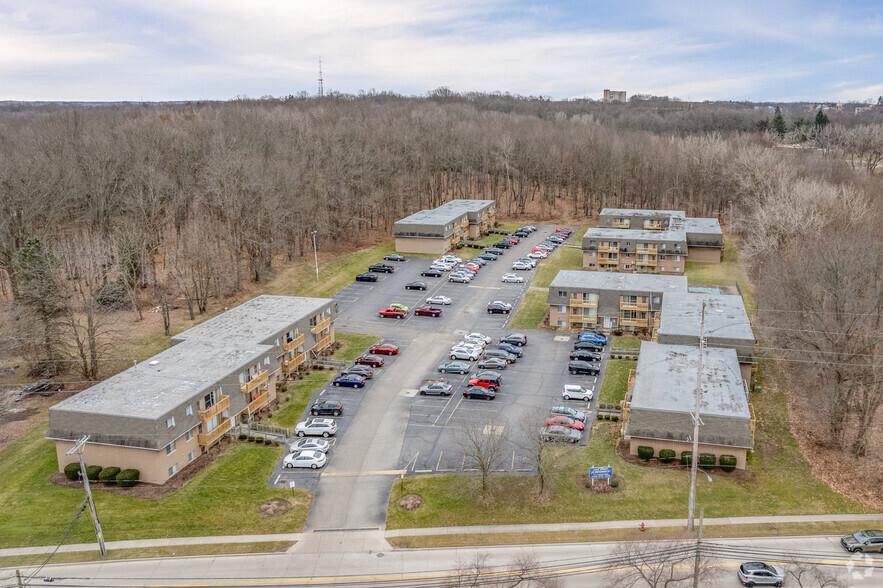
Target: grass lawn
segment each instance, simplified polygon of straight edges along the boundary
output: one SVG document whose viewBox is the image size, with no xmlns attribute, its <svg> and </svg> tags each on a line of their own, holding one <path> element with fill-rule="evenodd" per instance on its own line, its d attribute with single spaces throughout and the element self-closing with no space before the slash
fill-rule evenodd
<svg viewBox="0 0 883 588">
<path fill-rule="evenodd" d="M 212 465 L 198 474 L 176 493 L 160 499 L 144 500 L 97 491 L 93 492 L 105 539 L 109 541 L 151 538 L 297 532 L 302 528 L 313 497 L 303 489 L 266 489 L 266 482 L 283 451 L 282 447 L 257 446 L 252 444 L 233 444 Z M 4 513 L 0 520 L 0 547 L 12 547 L 55 544 L 59 542 L 83 503 L 84 491 L 57 487 L 48 483 L 48 478 L 58 470 L 54 442 L 45 439 L 46 427 L 39 427 L 0 453 L 0 500 Z M 67 543 L 91 542 L 96 539 L 87 513 L 77 521 Z M 268 518 L 260 517 L 257 512 L 259 505 L 272 498 L 284 499 L 292 505 L 284 515 Z"/>
<path fill-rule="evenodd" d="M 642 342 L 640 338 L 630 335 L 623 335 L 621 336 L 614 336 L 611 345 L 612 349 L 639 349 Z"/>
<path fill-rule="evenodd" d="M 547 303 L 548 293 L 545 291 L 540 291 L 528 290 L 522 300 L 516 313 L 511 322 L 511 328 L 517 330 L 532 330 L 537 328 L 542 322 L 547 313 L 549 308 Z"/>
<path fill-rule="evenodd" d="M 604 403 L 618 403 L 624 399 L 627 389 L 629 371 L 636 368 L 637 361 L 623 360 L 608 360 L 606 367 L 604 377 L 599 394 L 599 402 Z"/>
<path fill-rule="evenodd" d="M 748 314 L 752 315 L 756 307 L 754 294 L 743 267 L 739 260 L 739 253 L 732 238 L 725 237 L 721 264 L 708 263 L 686 262 L 685 273 L 688 279 L 688 285 L 693 286 L 738 285 L 742 294 Z"/>
<path fill-rule="evenodd" d="M 378 336 L 374 335 L 339 332 L 335 334 L 335 341 L 342 343 L 342 347 L 334 352 L 333 357 L 338 359 L 342 359 L 348 362 L 352 361 L 362 354 L 372 345 L 380 339 Z"/>
</svg>

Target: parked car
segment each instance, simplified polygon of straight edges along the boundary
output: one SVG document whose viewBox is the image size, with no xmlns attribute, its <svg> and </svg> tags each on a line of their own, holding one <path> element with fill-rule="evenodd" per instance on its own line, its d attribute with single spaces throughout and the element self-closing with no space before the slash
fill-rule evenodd
<svg viewBox="0 0 883 588">
<path fill-rule="evenodd" d="M 420 275 L 426 277 L 442 277 L 443 273 L 442 269 L 429 268 L 422 271 Z"/>
<path fill-rule="evenodd" d="M 572 384 L 564 385 L 562 395 L 564 400 L 576 399 L 590 402 L 593 398 L 593 391 L 580 385 Z"/>
<path fill-rule="evenodd" d="M 354 374 L 361 375 L 367 379 L 371 379 L 373 375 L 373 370 L 371 367 L 364 365 L 357 364 L 350 366 L 341 371 L 341 375 Z"/>
<path fill-rule="evenodd" d="M 447 382 L 441 381 L 433 382 L 420 387 L 419 391 L 420 395 L 434 395 L 447 396 L 451 394 L 453 389 L 453 385 Z"/>
<path fill-rule="evenodd" d="M 457 256 L 450 255 L 446 255 L 441 258 L 442 262 L 443 261 L 451 263 L 462 263 L 463 259 Z"/>
<path fill-rule="evenodd" d="M 585 427 L 584 423 L 563 415 L 550 416 L 546 420 L 546 426 L 561 426 L 579 431 L 583 431 Z"/>
<path fill-rule="evenodd" d="M 330 448 L 330 442 L 324 439 L 303 438 L 296 441 L 289 445 L 288 449 L 289 453 L 296 453 L 305 450 L 327 452 Z"/>
<path fill-rule="evenodd" d="M 458 265 L 456 271 L 462 273 L 466 273 L 474 277 L 478 273 L 478 269 L 476 267 L 467 265 Z"/>
<path fill-rule="evenodd" d="M 502 240 L 493 244 L 493 247 L 499 249 L 507 249 L 511 247 L 512 243 L 508 241 Z"/>
<path fill-rule="evenodd" d="M 442 311 L 441 309 L 429 306 L 425 306 L 414 309 L 414 314 L 417 316 L 426 316 L 437 317 L 441 315 Z"/>
<path fill-rule="evenodd" d="M 464 337 L 467 339 L 475 339 L 483 341 L 486 344 L 490 344 L 493 340 L 492 338 L 479 332 L 471 332 Z"/>
<path fill-rule="evenodd" d="M 406 260 L 406 259 L 403 255 L 396 253 L 385 255 L 383 259 L 388 261 L 392 261 L 401 262 Z"/>
<path fill-rule="evenodd" d="M 786 574 L 782 567 L 768 564 L 761 562 L 747 562 L 740 565 L 737 571 L 737 577 L 743 585 L 751 587 L 757 585 L 764 585 L 783 586 Z"/>
<path fill-rule="evenodd" d="M 305 435 L 314 436 L 321 436 L 326 438 L 336 433 L 337 429 L 337 424 L 333 419 L 319 418 L 313 418 L 299 422 L 295 427 L 295 434 L 299 437 L 304 437 Z"/>
<path fill-rule="evenodd" d="M 406 316 L 406 312 L 396 308 L 392 307 L 388 307 L 379 311 L 378 310 L 378 315 L 383 318 L 391 318 L 402 319 Z"/>
<path fill-rule="evenodd" d="M 405 284 L 405 290 L 426 290 L 427 286 L 426 282 L 418 281 L 414 281 Z"/>
<path fill-rule="evenodd" d="M 317 469 L 323 467 L 327 460 L 327 456 L 325 452 L 308 450 L 304 450 L 296 453 L 290 453 L 283 458 L 283 466 L 286 468 L 306 468 Z"/>
<path fill-rule="evenodd" d="M 562 415 L 585 422 L 586 418 L 585 412 L 577 410 L 567 406 L 561 405 L 553 406 L 550 410 L 550 415 Z"/>
<path fill-rule="evenodd" d="M 581 440 L 582 434 L 580 431 L 573 429 L 557 425 L 552 426 L 547 426 L 542 429 L 540 433 L 541 438 L 547 442 L 555 442 L 559 443 L 566 442 L 577 443 Z"/>
<path fill-rule="evenodd" d="M 591 362 L 600 362 L 603 357 L 601 353 L 587 351 L 585 350 L 574 350 L 569 354 L 569 359 L 573 360 L 577 360 Z"/>
<path fill-rule="evenodd" d="M 502 382 L 502 376 L 498 372 L 490 371 L 486 371 L 478 374 L 471 378 L 468 382 L 469 386 L 478 386 L 491 389 L 495 391 L 499 388 Z"/>
<path fill-rule="evenodd" d="M 397 355 L 399 351 L 399 346 L 391 343 L 379 343 L 374 345 L 369 348 L 368 352 L 372 354 Z"/>
<path fill-rule="evenodd" d="M 496 358 L 503 359 L 509 363 L 513 363 L 517 360 L 517 356 L 502 349 L 489 349 L 484 351 L 481 359 Z"/>
<path fill-rule="evenodd" d="M 466 374 L 470 369 L 470 365 L 464 362 L 460 361 L 453 361 L 451 362 L 442 364 L 438 366 L 438 371 L 445 373 L 451 373 Z"/>
<path fill-rule="evenodd" d="M 472 348 L 460 347 L 453 347 L 449 353 L 450 360 L 465 360 L 476 361 L 480 356 L 480 352 Z"/>
<path fill-rule="evenodd" d="M 597 339 L 602 340 L 605 344 L 609 342 L 609 337 L 597 331 L 586 330 L 579 333 L 579 340 L 590 340 Z"/>
<path fill-rule="evenodd" d="M 522 257 L 517 260 L 517 262 L 520 262 L 525 263 L 531 266 L 531 268 L 535 268 L 537 266 L 537 262 L 536 260 L 529 257 Z"/>
<path fill-rule="evenodd" d="M 564 242 L 565 238 L 558 236 L 553 235 L 549 237 L 546 239 L 556 244 L 560 244 Z"/>
<path fill-rule="evenodd" d="M 524 238 L 528 237 L 528 232 L 519 230 L 514 232 L 512 236 L 518 238 Z"/>
<path fill-rule="evenodd" d="M 587 341 L 576 341 L 573 348 L 575 350 L 580 350 L 598 353 L 603 353 L 603 347 L 595 343 Z"/>
<path fill-rule="evenodd" d="M 343 405 L 339 400 L 328 399 L 324 400 L 318 401 L 312 405 L 310 411 L 313 416 L 325 415 L 338 416 L 343 413 Z"/>
<path fill-rule="evenodd" d="M 512 269 L 515 270 L 528 270 L 533 269 L 531 265 L 521 261 L 516 261 L 516 262 L 512 264 Z"/>
<path fill-rule="evenodd" d="M 381 263 L 380 263 L 369 266 L 368 272 L 385 273 L 392 273 L 396 270 L 393 266 Z"/>
<path fill-rule="evenodd" d="M 459 273 L 452 273 L 449 277 L 449 282 L 462 283 L 468 283 L 471 281 L 471 277 L 465 274 Z"/>
<path fill-rule="evenodd" d="M 578 360 L 571 360 L 568 365 L 568 370 L 571 375 L 580 374 L 597 375 L 600 371 L 600 365 Z"/>
<path fill-rule="evenodd" d="M 485 339 L 478 337 L 474 337 L 470 335 L 465 335 L 463 341 L 463 343 L 474 345 L 476 345 L 483 349 L 487 347 L 487 343 Z"/>
<path fill-rule="evenodd" d="M 501 281 L 505 283 L 522 283 L 525 281 L 523 276 L 518 275 L 514 274 L 508 273 L 502 275 Z"/>
<path fill-rule="evenodd" d="M 487 307 L 487 311 L 489 314 L 498 313 L 502 313 L 509 314 L 511 311 L 511 305 L 505 305 L 501 303 L 491 302 Z"/>
<path fill-rule="evenodd" d="M 496 261 L 498 257 L 498 256 L 492 253 L 486 252 L 483 253 L 478 255 L 477 257 L 484 260 L 489 261 Z"/>
<path fill-rule="evenodd" d="M 497 345 L 497 349 L 500 349 L 512 354 L 519 358 L 521 358 L 523 354 L 523 350 L 521 348 L 511 344 L 503 342 Z"/>
<path fill-rule="evenodd" d="M 352 373 L 348 373 L 348 374 L 335 377 L 332 381 L 332 385 L 336 387 L 349 387 L 360 388 L 364 386 L 366 382 L 366 377 L 360 374 Z"/>
<path fill-rule="evenodd" d="M 452 303 L 452 299 L 449 297 L 441 295 L 436 295 L 427 299 L 426 302 L 429 304 L 434 304 L 449 305 Z"/>
<path fill-rule="evenodd" d="M 370 282 L 377 282 L 379 276 L 375 273 L 362 273 L 355 276 L 355 281 Z"/>
<path fill-rule="evenodd" d="M 508 241 L 510 243 L 516 246 L 519 242 L 519 238 L 513 235 L 512 235 L 505 238 L 504 241 Z"/>
<path fill-rule="evenodd" d="M 481 341 L 475 340 L 465 340 L 465 339 L 452 346 L 457 347 L 475 350 L 479 353 L 483 353 L 485 345 Z"/>
<path fill-rule="evenodd" d="M 841 537 L 840 544 L 847 550 L 851 552 L 879 552 L 883 553 L 883 531 L 879 530 L 865 530 Z"/>
<path fill-rule="evenodd" d="M 474 399 L 491 400 L 495 398 L 496 395 L 495 390 L 479 386 L 470 386 L 463 390 L 463 398 Z"/>
<path fill-rule="evenodd" d="M 489 253 L 497 257 L 504 255 L 505 251 L 502 249 L 494 247 L 485 250 L 485 253 Z"/>
<path fill-rule="evenodd" d="M 533 259 L 544 259 L 549 256 L 546 252 L 539 250 L 541 251 L 532 251 L 528 256 Z"/>
<path fill-rule="evenodd" d="M 503 337 L 500 342 L 520 346 L 525 346 L 527 343 L 527 337 L 525 334 L 517 333 L 510 333 Z"/>
<path fill-rule="evenodd" d="M 384 365 L 384 359 L 376 355 L 370 354 L 366 354 L 357 358 L 355 361 L 356 364 L 366 365 L 374 367 L 380 367 Z"/>
<path fill-rule="evenodd" d="M 508 366 L 508 362 L 504 359 L 491 357 L 486 359 L 481 359 L 477 365 L 478 368 L 483 369 L 488 369 L 497 370 L 506 369 Z"/>
</svg>

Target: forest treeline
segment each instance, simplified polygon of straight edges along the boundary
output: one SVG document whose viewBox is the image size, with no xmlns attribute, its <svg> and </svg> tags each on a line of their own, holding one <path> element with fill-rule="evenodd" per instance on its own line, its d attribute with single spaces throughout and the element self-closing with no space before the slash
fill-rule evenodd
<svg viewBox="0 0 883 588">
<path fill-rule="evenodd" d="M 394 220 L 453 198 L 494 198 L 501 217 L 587 222 L 603 207 L 685 209 L 690 216 L 717 216 L 737 234 L 759 288 L 758 326 L 769 353 L 804 390 L 807 404 L 822 405 L 831 425 L 817 430 L 823 441 L 863 455 L 880 405 L 881 186 L 883 126 L 876 111 L 859 118 L 836 112 L 775 112 L 743 104 L 692 104 L 657 99 L 617 105 L 492 95 L 459 95 L 439 90 L 422 99 L 374 93 L 362 96 L 95 108 L 20 108 L 0 114 L 0 291 L 9 302 L 2 347 L 8 353 L 33 358 L 34 373 L 55 374 L 63 357 L 73 357 L 83 377 L 99 378 L 102 347 L 108 342 L 105 312 L 110 308 L 161 307 L 167 322 L 169 304 L 185 304 L 193 315 L 206 311 L 210 297 L 231 295 L 248 282 L 265 280 L 278 266 L 310 252 L 315 229 L 321 251 L 350 250 L 391 232 Z"/>
</svg>

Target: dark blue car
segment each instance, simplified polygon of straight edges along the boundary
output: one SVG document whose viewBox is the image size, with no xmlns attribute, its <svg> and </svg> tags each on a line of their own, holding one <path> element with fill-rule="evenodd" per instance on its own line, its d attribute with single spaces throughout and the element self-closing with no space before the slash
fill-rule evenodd
<svg viewBox="0 0 883 588">
<path fill-rule="evenodd" d="M 347 387 L 362 388 L 365 384 L 365 377 L 361 374 L 350 373 L 345 375 L 339 376 L 333 380 L 332 384 L 337 387 L 343 386 Z"/>
</svg>

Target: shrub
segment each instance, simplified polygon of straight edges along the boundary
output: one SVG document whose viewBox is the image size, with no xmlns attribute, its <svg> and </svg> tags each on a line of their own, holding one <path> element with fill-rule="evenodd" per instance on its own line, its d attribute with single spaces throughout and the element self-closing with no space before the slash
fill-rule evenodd
<svg viewBox="0 0 883 588">
<path fill-rule="evenodd" d="M 121 471 L 116 477 L 117 484 L 121 487 L 134 487 L 138 482 L 140 478 L 140 471 L 136 469 L 127 469 Z"/>
<path fill-rule="evenodd" d="M 274 442 L 270 439 L 265 439 L 264 442 L 265 445 L 270 445 Z"/>
<path fill-rule="evenodd" d="M 238 439 L 241 440 L 245 440 L 249 437 L 246 434 L 242 433 L 238 435 Z"/>
<path fill-rule="evenodd" d="M 623 332 L 621 329 L 615 329 L 612 333 L 616 336 L 622 336 Z"/>
<path fill-rule="evenodd" d="M 75 462 L 66 465 L 63 470 L 65 475 L 67 479 L 74 481 L 78 480 L 80 476 L 80 467 L 79 463 Z"/>
<path fill-rule="evenodd" d="M 725 472 L 731 472 L 735 470 L 738 462 L 736 457 L 731 455 L 721 455 L 719 458 L 719 464 L 721 469 Z"/>
<path fill-rule="evenodd" d="M 597 413 L 597 419 L 599 420 L 603 420 L 603 415 L 599 413 L 598 415 Z"/>
<path fill-rule="evenodd" d="M 122 309 L 128 307 L 129 300 L 126 288 L 122 283 L 118 282 L 108 282 L 98 290 L 95 301 L 102 307 L 113 309 Z"/>
<path fill-rule="evenodd" d="M 610 415 L 609 414 L 605 414 L 604 416 L 605 420 L 609 420 L 610 419 Z"/>
<path fill-rule="evenodd" d="M 116 477 L 120 472 L 122 470 L 118 467 L 108 467 L 103 469 L 99 475 L 99 480 L 106 485 L 116 485 Z"/>
<path fill-rule="evenodd" d="M 680 459 L 681 465 L 690 466 L 692 462 L 692 451 L 685 451 L 681 453 L 681 457 Z"/>
<path fill-rule="evenodd" d="M 96 482 L 99 480 L 99 476 L 102 470 L 102 466 L 87 466 L 86 471 L 87 477 L 90 482 Z"/>
<path fill-rule="evenodd" d="M 653 447 L 647 446 L 637 446 L 637 453 L 640 459 L 646 461 L 652 458 L 654 454 L 654 450 Z"/>
<path fill-rule="evenodd" d="M 659 451 L 659 458 L 661 462 L 666 464 L 671 463 L 675 460 L 676 453 L 673 449 L 663 449 Z"/>
<path fill-rule="evenodd" d="M 249 442 L 253 442 L 255 441 L 255 437 L 253 436 L 248 436 L 247 438 Z"/>
<path fill-rule="evenodd" d="M 618 422 L 619 418 L 619 416 L 617 415 L 612 415 L 611 418 L 612 421 L 617 422 Z"/>
<path fill-rule="evenodd" d="M 717 461 L 717 457 L 715 454 L 705 453 L 700 453 L 699 460 L 699 465 L 705 470 L 711 470 L 714 468 Z"/>
<path fill-rule="evenodd" d="M 255 437 L 255 442 L 259 444 L 263 443 L 264 442 L 264 438 L 260 436 L 259 437 Z"/>
<path fill-rule="evenodd" d="M 615 488 L 619 486 L 620 482 L 616 479 L 612 479 L 611 481 L 610 479 L 610 486 Z"/>
</svg>

